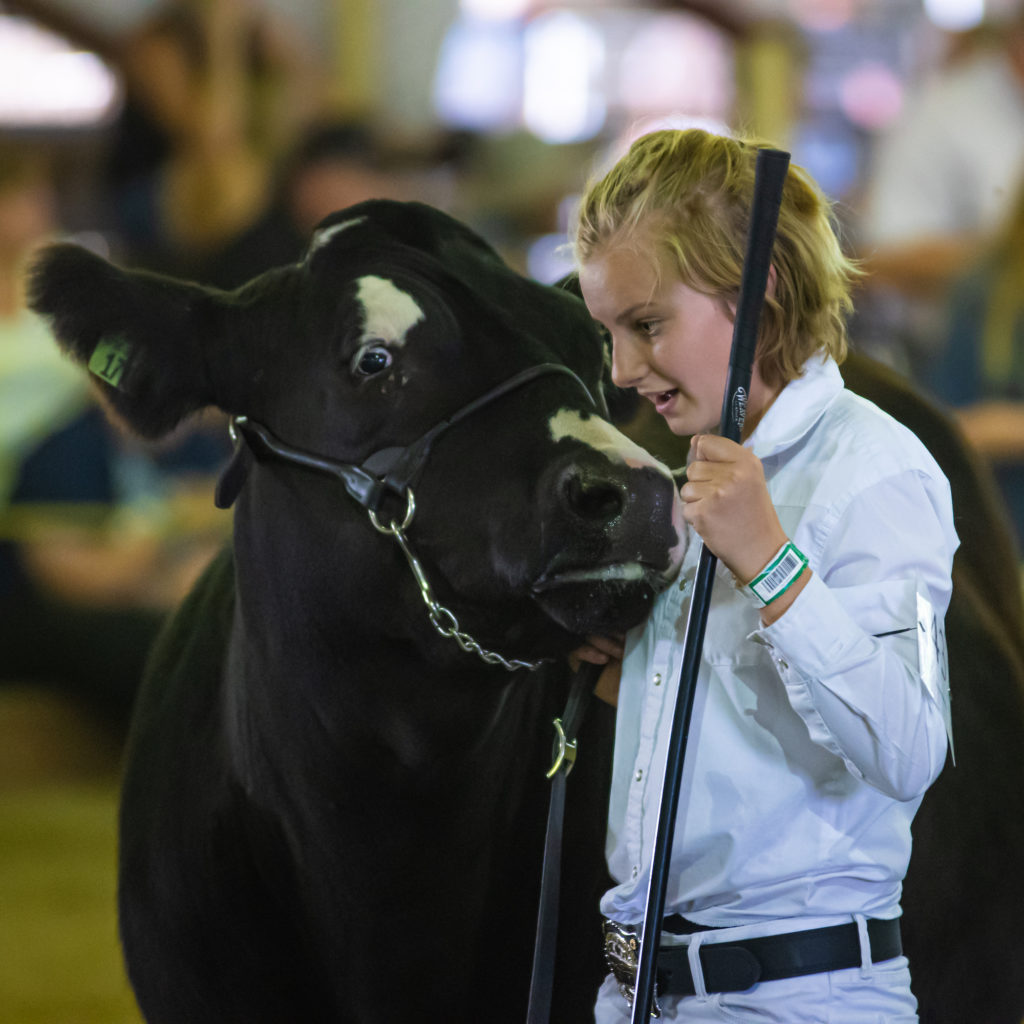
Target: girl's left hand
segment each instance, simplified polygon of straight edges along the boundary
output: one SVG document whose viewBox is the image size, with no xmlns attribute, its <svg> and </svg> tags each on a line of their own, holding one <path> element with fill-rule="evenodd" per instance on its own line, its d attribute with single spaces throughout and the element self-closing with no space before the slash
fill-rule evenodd
<svg viewBox="0 0 1024 1024">
<path fill-rule="evenodd" d="M 622 659 L 624 652 L 624 635 L 612 636 L 587 636 L 588 641 L 569 655 L 570 667 L 576 672 L 584 661 L 605 666 L 598 678 L 593 692 L 595 696 L 612 706 L 616 706 L 622 667 Z"/>
<path fill-rule="evenodd" d="M 569 654 L 569 660 L 570 666 L 574 671 L 578 670 L 580 662 L 586 661 L 596 664 L 606 664 L 612 661 L 621 661 L 624 653 L 624 633 L 610 636 L 591 635 L 586 638 L 586 642 Z"/>
<path fill-rule="evenodd" d="M 757 575 L 787 540 L 768 492 L 761 461 L 751 450 L 723 437 L 702 434 L 692 437 L 686 481 L 680 492 L 684 505 L 684 516 L 711 550 L 741 582 L 746 583 Z"/>
</svg>

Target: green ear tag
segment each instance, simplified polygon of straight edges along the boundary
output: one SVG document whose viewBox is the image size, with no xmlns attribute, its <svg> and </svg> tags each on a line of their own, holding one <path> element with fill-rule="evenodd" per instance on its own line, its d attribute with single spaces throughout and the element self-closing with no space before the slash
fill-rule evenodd
<svg viewBox="0 0 1024 1024">
<path fill-rule="evenodd" d="M 88 370 L 114 388 L 121 388 L 121 382 L 128 365 L 131 353 L 131 346 L 124 338 L 115 336 L 102 339 L 94 351 L 88 363 Z"/>
</svg>

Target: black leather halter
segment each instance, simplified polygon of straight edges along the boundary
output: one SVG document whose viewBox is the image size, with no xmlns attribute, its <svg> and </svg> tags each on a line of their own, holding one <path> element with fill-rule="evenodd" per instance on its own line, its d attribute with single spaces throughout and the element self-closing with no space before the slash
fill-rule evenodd
<svg viewBox="0 0 1024 1024">
<path fill-rule="evenodd" d="M 251 456 L 276 458 L 338 479 L 349 494 L 364 508 L 376 515 L 389 494 L 406 503 L 409 488 L 418 480 L 435 441 L 439 436 L 480 409 L 525 384 L 544 376 L 559 374 L 568 376 L 582 389 L 590 406 L 597 412 L 601 407 L 579 376 L 563 364 L 541 363 L 521 371 L 470 402 L 434 426 L 409 445 L 381 449 L 367 457 L 361 464 L 339 462 L 287 444 L 262 425 L 243 415 L 236 416 L 231 420 L 232 434 L 236 444 L 235 454 L 220 480 L 216 501 L 219 508 L 230 507 L 245 481 Z"/>
<path fill-rule="evenodd" d="M 418 479 L 437 437 L 481 408 L 525 384 L 541 377 L 556 374 L 568 376 L 580 387 L 595 411 L 605 411 L 575 372 L 560 364 L 542 363 L 524 370 L 496 386 L 437 424 L 409 445 L 382 449 L 372 454 L 359 465 L 335 461 L 287 444 L 262 425 L 244 416 L 235 416 L 231 422 L 231 432 L 235 442 L 235 451 L 217 486 L 216 503 L 219 508 L 229 508 L 244 485 L 254 457 L 272 457 L 340 480 L 348 493 L 367 511 L 371 523 L 377 531 L 392 536 L 401 549 L 415 578 L 434 629 L 442 636 L 454 640 L 464 651 L 478 655 L 487 664 L 498 664 L 510 671 L 538 668 L 545 659 L 533 662 L 510 658 L 485 648 L 461 629 L 455 615 L 436 601 L 429 581 L 405 534 L 414 517 L 415 503 L 412 486 Z M 383 525 L 378 517 L 382 504 L 390 495 L 403 503 L 398 517 Z"/>
</svg>

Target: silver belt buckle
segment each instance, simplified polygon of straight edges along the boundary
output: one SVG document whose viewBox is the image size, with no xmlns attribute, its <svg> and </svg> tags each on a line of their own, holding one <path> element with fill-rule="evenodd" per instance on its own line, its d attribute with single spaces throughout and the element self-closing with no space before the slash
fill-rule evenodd
<svg viewBox="0 0 1024 1024">
<path fill-rule="evenodd" d="M 631 1008 L 634 1002 L 639 960 L 640 935 L 635 926 L 623 925 L 605 918 L 603 925 L 604 937 L 604 953 L 606 965 L 616 980 L 620 992 Z M 660 1019 L 661 1013 L 656 992 L 652 1002 L 651 1017 Z"/>
</svg>

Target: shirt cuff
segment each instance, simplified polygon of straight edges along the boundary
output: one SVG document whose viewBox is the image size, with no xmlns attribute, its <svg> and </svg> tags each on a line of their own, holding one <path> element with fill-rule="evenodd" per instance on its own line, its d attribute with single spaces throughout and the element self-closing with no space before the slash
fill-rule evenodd
<svg viewBox="0 0 1024 1024">
<path fill-rule="evenodd" d="M 851 650 L 867 639 L 861 626 L 853 619 L 817 573 L 812 573 L 811 577 L 790 606 L 776 621 L 755 631 L 753 635 L 779 654 L 778 662 L 798 664 L 800 673 L 816 679 L 833 675 L 844 661 L 848 660 Z"/>
</svg>

